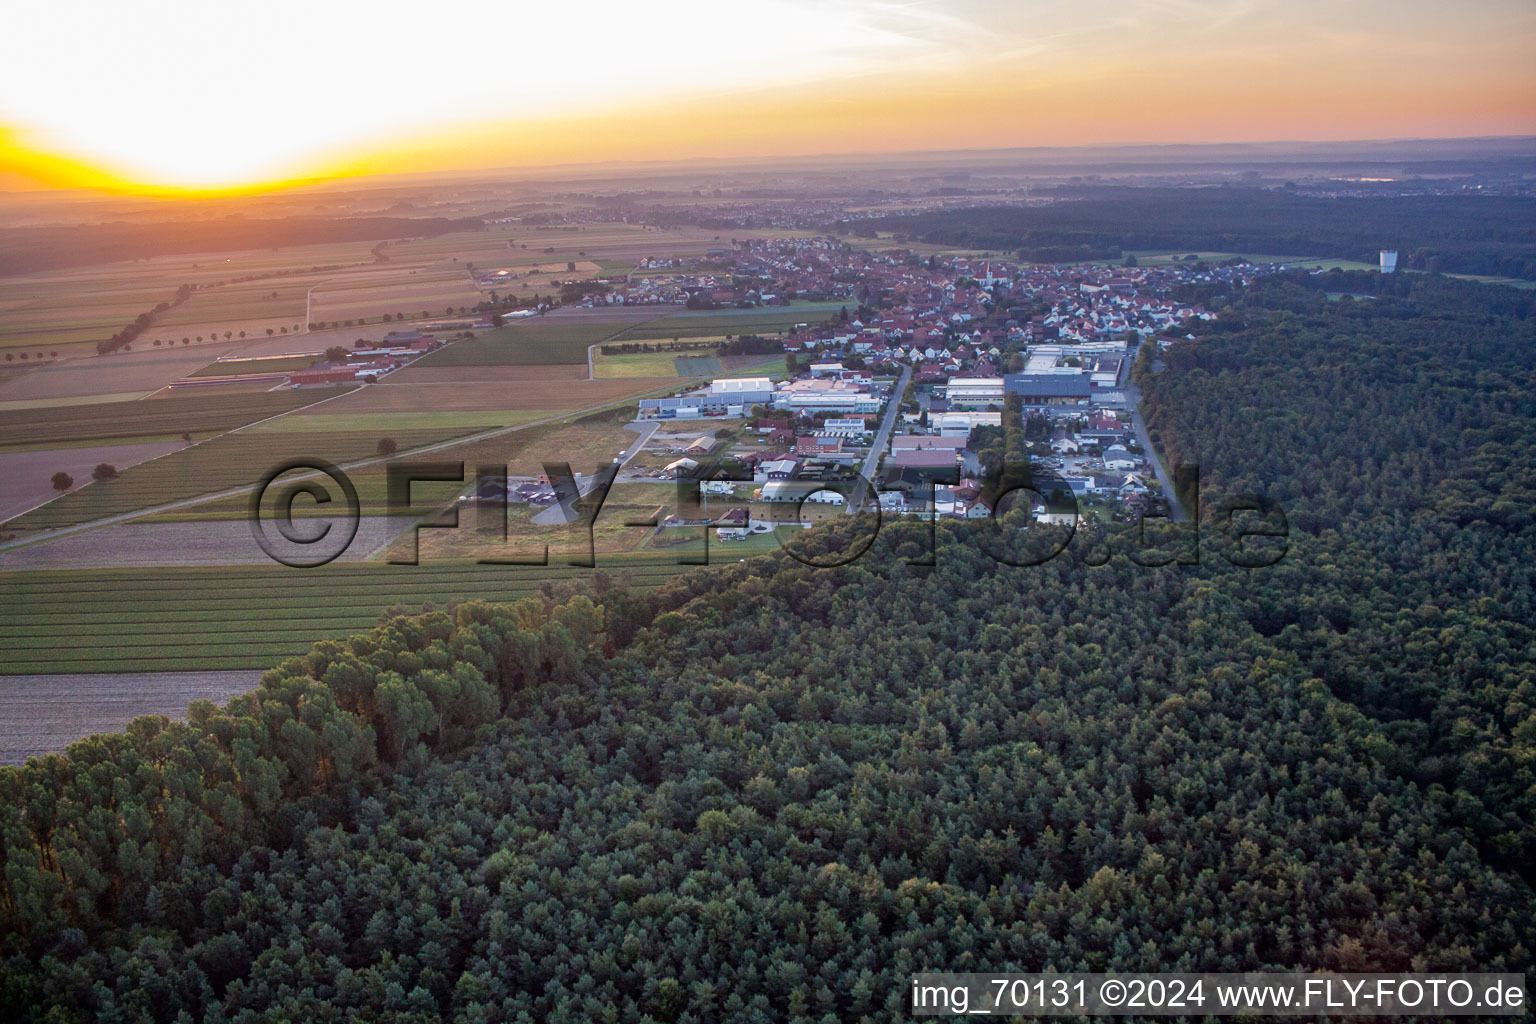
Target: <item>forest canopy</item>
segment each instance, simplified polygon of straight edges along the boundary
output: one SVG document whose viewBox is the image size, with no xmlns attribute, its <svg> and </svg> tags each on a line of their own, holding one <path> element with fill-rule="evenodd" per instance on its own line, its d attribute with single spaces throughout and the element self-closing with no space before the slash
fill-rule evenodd
<svg viewBox="0 0 1536 1024">
<path fill-rule="evenodd" d="M 225 708 L 196 704 L 184 724 L 154 718 L 0 773 L 0 1015 L 17 1020 L 739 1021 L 876 1021 L 903 1013 L 908 980 L 918 970 L 1530 970 L 1536 945 L 1532 566 L 1536 321 L 1502 289 L 1422 276 L 1373 289 L 1370 275 L 1288 275 L 1232 296 L 1221 317 L 1136 370 L 1157 442 L 1179 466 L 1200 466 L 1202 511 L 1237 492 L 1263 492 L 1287 508 L 1292 547 L 1277 565 L 1249 571 L 1219 559 L 1157 567 L 1088 557 L 1100 536 L 1039 567 L 1008 567 L 982 550 L 983 524 L 941 526 L 930 566 L 926 524 L 888 523 L 864 557 L 822 570 L 780 553 L 682 577 L 643 595 L 604 575 L 507 606 L 475 603 L 387 617 L 377 629 L 285 662 Z M 807 530 L 803 555 L 832 555 L 865 543 L 857 521 Z"/>
<path fill-rule="evenodd" d="M 1380 249 L 1397 249 L 1400 267 L 1417 270 L 1536 279 L 1536 198 L 1510 196 L 1446 195 L 1323 198 L 1248 187 L 1201 189 L 1154 187 L 1066 186 L 1037 193 L 1056 202 L 1026 206 L 982 206 L 845 221 L 837 229 L 855 236 L 871 236 L 878 231 L 931 244 L 1017 251 L 1022 259 L 1061 263 L 1097 259 L 1120 259 L 1124 252 L 1196 250 L 1270 256 L 1339 257 L 1376 264 Z"/>
</svg>

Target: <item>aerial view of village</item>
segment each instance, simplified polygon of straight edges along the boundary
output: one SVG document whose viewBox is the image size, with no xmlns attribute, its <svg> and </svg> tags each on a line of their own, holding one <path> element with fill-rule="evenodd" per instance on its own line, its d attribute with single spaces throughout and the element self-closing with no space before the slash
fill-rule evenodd
<svg viewBox="0 0 1536 1024">
<path fill-rule="evenodd" d="M 1137 399 L 1136 366 L 1149 372 L 1217 315 L 1210 306 L 1269 274 L 1396 270 L 1396 252 L 1381 251 L 1376 265 L 1340 256 L 1282 257 L 1213 252 L 1140 252 L 1092 261 L 1043 262 L 1002 251 L 913 243 L 885 222 L 956 205 L 924 194 L 937 179 L 923 171 L 884 169 L 890 192 L 876 208 L 800 186 L 784 198 L 603 204 L 544 185 L 541 200 L 491 208 L 474 187 L 443 185 L 404 194 L 446 209 L 428 237 L 184 256 L 13 276 L 0 282 L 11 301 L 0 415 L 7 419 L 0 571 L 29 616 L 7 637 L 9 670 L 34 680 L 0 729 L 9 759 L 39 753 L 141 713 L 177 713 L 190 698 L 233 696 L 274 659 L 364 626 L 388 607 L 520 592 L 596 571 L 654 584 L 688 568 L 794 547 L 800 532 L 838 514 L 865 514 L 870 532 L 903 518 L 1056 526 L 1035 560 L 1119 526 L 1182 523 L 1199 507 L 1198 480 L 1177 481 Z M 46 289 L 82 286 L 102 287 L 100 308 L 62 313 Z M 82 703 L 66 698 L 87 672 L 119 699 Z M 1311 185 L 1325 195 L 1354 187 L 1326 177 Z M 83 622 L 99 627 L 62 645 Z M 1001 176 L 988 189 L 1019 190 Z"/>
<path fill-rule="evenodd" d="M 520 591 L 588 567 L 657 581 L 693 565 L 776 550 L 831 513 L 970 520 L 1017 514 L 1058 527 L 1186 516 L 1137 405 L 1132 367 L 1180 344 L 1210 312 L 1198 296 L 1287 267 L 1233 255 L 1195 253 L 1056 265 L 805 233 L 796 225 L 722 235 L 609 218 L 567 200 L 564 212 L 486 217 L 467 232 L 339 248 L 320 269 L 273 264 L 320 258 L 310 248 L 108 265 L 127 291 L 187 277 L 170 304 L 94 343 L 91 324 L 27 324 L 27 335 L 50 334 L 47 352 L 12 343 L 0 392 L 15 442 L 5 459 L 0 572 L 27 592 L 34 621 L 10 637 L 9 668 L 53 683 L 83 671 L 121 680 L 122 701 L 83 706 L 16 691 L 29 712 L 6 716 L 6 756 L 19 758 L 144 712 L 176 713 L 189 697 L 239 693 L 271 658 L 300 651 L 320 633 L 346 634 L 390 604 L 429 599 L 451 578 L 486 594 Z M 317 616 L 245 605 L 228 587 L 235 577 L 325 592 L 327 571 L 401 573 L 390 601 L 336 594 Z M 289 540 L 266 517 L 286 484 L 315 478 L 314 458 L 340 468 L 359 493 L 356 530 L 343 547 L 338 482 L 286 499 Z M 996 479 L 1009 457 L 1048 470 L 1057 487 L 1001 492 Z M 457 463 L 456 479 L 418 479 L 392 504 L 387 474 Z M 108 628 L 64 646 L 49 638 L 77 626 L 65 603 Z M 15 296 L 79 276 L 74 270 L 6 279 Z M 786 204 L 740 204 L 741 220 L 800 219 Z M 264 476 L 300 460 L 267 484 L 255 533 L 247 509 Z M 167 636 L 203 638 L 195 650 L 166 644 Z"/>
<path fill-rule="evenodd" d="M 1525 1017 L 1536 938 L 1536 9 L 1529 0 L 1331 5 L 1135 1 L 1092 12 L 1060 0 L 767 0 L 749 5 L 595 0 L 574 12 L 344 0 L 266 5 L 22 0 L 7 11 L 0 75 L 0 1022 L 864 1024 L 928 1017 Z"/>
</svg>

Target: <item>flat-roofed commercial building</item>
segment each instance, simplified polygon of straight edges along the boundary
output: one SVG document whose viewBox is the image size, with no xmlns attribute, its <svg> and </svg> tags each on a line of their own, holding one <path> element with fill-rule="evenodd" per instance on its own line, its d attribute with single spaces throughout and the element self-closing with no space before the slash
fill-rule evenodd
<svg viewBox="0 0 1536 1024">
<path fill-rule="evenodd" d="M 1002 405 L 1004 393 L 1004 377 L 951 377 L 948 382 L 945 391 L 950 406 L 960 408 L 984 408 L 990 405 Z"/>
<path fill-rule="evenodd" d="M 955 449 L 927 448 L 925 449 L 895 449 L 886 460 L 886 467 L 896 469 L 920 468 L 937 469 L 947 469 L 957 467 L 960 453 Z"/>
<path fill-rule="evenodd" d="M 905 450 L 947 450 L 953 452 L 958 452 L 966 447 L 967 441 L 966 437 L 931 435 L 917 435 L 898 435 L 891 438 L 891 448 L 893 452 Z"/>
<path fill-rule="evenodd" d="M 639 418 L 698 418 L 704 414 L 705 400 L 703 395 L 694 394 L 674 397 L 654 399 L 641 399 L 639 403 Z"/>
<path fill-rule="evenodd" d="M 710 385 L 707 395 L 709 399 L 724 405 L 739 405 L 768 404 L 772 400 L 774 393 L 774 385 L 770 377 L 745 377 L 715 379 Z"/>
<path fill-rule="evenodd" d="M 708 415 L 741 415 L 754 404 L 771 404 L 774 394 L 773 382 L 767 377 L 723 378 L 711 383 L 708 388 L 673 397 L 639 400 L 639 414 L 640 418 L 695 418 Z"/>
<path fill-rule="evenodd" d="M 1007 392 L 1019 395 L 1025 406 L 1063 405 L 1083 403 L 1089 400 L 1091 390 L 1089 381 L 1085 374 L 1010 374 L 1004 379 Z"/>
<path fill-rule="evenodd" d="M 952 435 L 968 437 L 971 430 L 978 426 L 1001 426 L 1002 412 L 992 411 L 950 411 L 937 414 L 931 421 L 944 435 Z"/>
<path fill-rule="evenodd" d="M 867 389 L 850 381 L 826 378 L 792 381 L 781 385 L 774 393 L 774 404 L 781 408 L 797 411 L 836 411 L 862 413 L 877 412 L 882 402 Z"/>
</svg>

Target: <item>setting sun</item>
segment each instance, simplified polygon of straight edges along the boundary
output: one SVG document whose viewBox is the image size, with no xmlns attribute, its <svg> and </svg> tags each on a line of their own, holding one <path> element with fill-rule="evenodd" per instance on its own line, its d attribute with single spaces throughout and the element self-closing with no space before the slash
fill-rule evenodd
<svg viewBox="0 0 1536 1024">
<path fill-rule="evenodd" d="M 0 169 L 22 180 L 145 188 L 224 189 L 352 172 L 525 165 L 576 160 L 970 147 L 1515 133 L 1536 127 L 1536 76 L 1525 47 L 1536 13 L 1528 3 L 1491 4 L 1470 15 L 1434 4 L 1371 2 L 1342 10 L 1321 4 L 1167 5 L 1138 1 L 1084 22 L 1073 4 L 897 3 L 878 0 L 772 0 L 747 6 L 676 0 L 641 5 L 607 0 L 574 8 L 490 7 L 458 0 L 432 5 L 280 2 L 247 8 L 170 0 L 150 8 L 112 3 L 15 6 L 8 16 L 9 53 L 0 74 Z M 1382 30 L 1367 49 L 1355 44 L 1366 28 Z"/>
</svg>

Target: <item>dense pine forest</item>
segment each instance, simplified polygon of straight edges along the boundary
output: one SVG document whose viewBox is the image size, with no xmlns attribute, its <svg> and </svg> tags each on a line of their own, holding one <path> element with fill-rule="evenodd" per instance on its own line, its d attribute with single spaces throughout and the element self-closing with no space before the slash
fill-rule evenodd
<svg viewBox="0 0 1536 1024">
<path fill-rule="evenodd" d="M 920 970 L 1531 970 L 1536 941 L 1536 665 L 1531 565 L 1536 529 L 1536 323 L 1529 295 L 1439 277 L 1287 276 L 1214 300 L 1222 315 L 1158 358 L 1147 348 L 1135 369 L 1151 425 L 1213 538 L 1227 498 L 1259 493 L 1283 508 L 1291 531 L 1278 564 L 1241 569 L 1203 535 L 1199 564 L 1142 565 L 1132 532 L 1076 536 L 1063 556 L 1026 568 L 989 557 L 987 526 L 940 526 L 931 559 L 926 525 L 888 521 L 862 558 L 818 569 L 782 553 L 689 575 L 642 595 L 607 577 L 507 606 L 474 603 L 389 617 L 374 631 L 285 662 L 227 708 L 196 704 L 184 724 L 153 718 L 0 774 L 0 1017 L 44 1021 L 876 1021 L 902 1016 L 909 977 Z M 820 560 L 863 546 L 860 523 L 823 526 L 797 541 Z"/>
<path fill-rule="evenodd" d="M 1024 259 L 1062 263 L 1095 259 L 1119 259 L 1126 250 L 1208 250 L 1247 254 L 1301 257 L 1324 253 L 1375 264 L 1381 248 L 1398 249 L 1402 267 L 1425 271 L 1503 276 L 1536 280 L 1536 200 L 1522 196 L 1440 195 L 1326 198 L 1252 187 L 1205 189 L 1081 185 L 1042 189 L 1034 194 L 1053 203 L 1023 207 L 982 206 L 843 221 L 837 228 L 858 237 L 884 232 L 940 245 L 1015 250 Z"/>
</svg>

